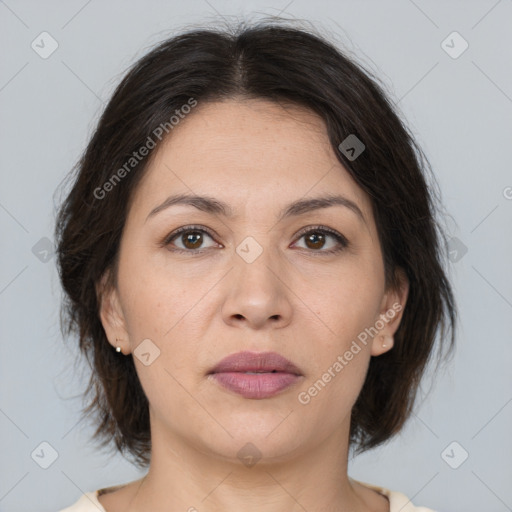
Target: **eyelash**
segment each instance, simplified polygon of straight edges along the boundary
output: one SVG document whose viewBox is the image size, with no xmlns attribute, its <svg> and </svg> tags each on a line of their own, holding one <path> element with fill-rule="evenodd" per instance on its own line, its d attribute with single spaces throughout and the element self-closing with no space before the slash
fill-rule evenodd
<svg viewBox="0 0 512 512">
<path fill-rule="evenodd" d="M 349 246 L 348 240 L 342 235 L 336 231 L 322 225 L 319 225 L 306 228 L 298 234 L 298 239 L 312 233 L 320 233 L 331 236 L 340 244 L 337 248 L 326 250 L 316 250 L 310 249 L 309 251 L 313 253 L 326 254 L 332 254 L 337 253 L 345 249 Z M 191 225 L 179 228 L 168 235 L 165 238 L 160 244 L 161 247 L 166 247 L 181 234 L 187 232 L 200 232 L 205 233 L 214 240 L 215 236 L 210 230 L 202 226 Z M 193 254 L 202 254 L 209 248 L 195 250 L 191 249 L 171 248 L 173 252 Z"/>
</svg>

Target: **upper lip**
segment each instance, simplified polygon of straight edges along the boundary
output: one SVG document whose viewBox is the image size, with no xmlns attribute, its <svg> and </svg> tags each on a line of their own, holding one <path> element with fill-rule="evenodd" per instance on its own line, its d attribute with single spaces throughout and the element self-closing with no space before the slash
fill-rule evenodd
<svg viewBox="0 0 512 512">
<path fill-rule="evenodd" d="M 273 352 L 262 352 L 258 353 L 247 351 L 243 351 L 228 356 L 220 361 L 209 373 L 238 372 L 283 372 L 298 375 L 302 375 L 301 371 L 289 360 L 277 353 Z"/>
</svg>

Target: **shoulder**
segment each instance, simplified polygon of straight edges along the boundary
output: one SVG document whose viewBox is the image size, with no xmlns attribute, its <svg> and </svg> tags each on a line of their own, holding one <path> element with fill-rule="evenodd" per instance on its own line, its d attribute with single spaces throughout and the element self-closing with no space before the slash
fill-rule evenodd
<svg viewBox="0 0 512 512">
<path fill-rule="evenodd" d="M 432 509 L 414 505 L 410 499 L 404 494 L 400 492 L 391 490 L 364 482 L 350 479 L 379 493 L 388 498 L 390 505 L 390 512 L 437 512 Z M 101 490 L 96 491 L 85 493 L 71 506 L 61 510 L 58 512 L 106 512 L 97 498 Z"/>
<path fill-rule="evenodd" d="M 437 512 L 432 509 L 420 506 L 415 506 L 411 500 L 404 494 L 398 491 L 394 491 L 378 486 L 352 479 L 350 479 L 377 492 L 388 498 L 390 506 L 390 512 Z"/>
<path fill-rule="evenodd" d="M 99 490 L 94 491 L 86 493 L 81 496 L 75 503 L 68 507 L 61 510 L 57 512 L 106 512 L 101 504 L 98 499 Z"/>
</svg>

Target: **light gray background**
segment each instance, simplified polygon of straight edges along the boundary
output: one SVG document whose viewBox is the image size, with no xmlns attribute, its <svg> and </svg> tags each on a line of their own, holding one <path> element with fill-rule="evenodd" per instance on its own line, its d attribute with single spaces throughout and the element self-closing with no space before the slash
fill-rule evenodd
<svg viewBox="0 0 512 512">
<path fill-rule="evenodd" d="M 54 216 L 53 193 L 81 153 L 102 108 L 126 68 L 152 45 L 188 24 L 209 22 L 221 16 L 257 16 L 255 12 L 307 19 L 336 35 L 341 43 L 381 76 L 429 157 L 442 189 L 449 233 L 467 247 L 467 254 L 453 254 L 450 269 L 460 310 L 458 348 L 453 362 L 432 387 L 425 380 L 424 391 L 432 388 L 401 435 L 391 443 L 351 461 L 349 473 L 354 478 L 404 492 L 416 503 L 443 511 L 487 512 L 512 510 L 512 442 L 510 434 L 512 419 L 511 353 L 512 309 L 511 263 L 512 177 L 510 170 L 512 103 L 512 2 L 508 0 L 431 2 L 417 0 L 373 1 L 252 1 L 192 0 L 185 4 L 175 1 L 0 1 L 0 37 L 3 50 L 0 74 L 1 150 L 0 224 L 2 231 L 2 262 L 0 266 L 1 346 L 0 443 L 0 511 L 55 511 L 74 502 L 83 492 L 132 480 L 141 476 L 124 459 L 99 452 L 88 440 L 92 427 L 77 423 L 80 400 L 74 398 L 84 386 L 84 374 L 74 367 L 75 343 L 62 341 L 58 321 L 60 290 L 53 256 L 45 263 L 44 245 L 32 250 L 42 237 L 52 238 Z M 60 46 L 48 59 L 42 59 L 30 46 L 43 30 L 49 32 Z M 58 459 L 45 471 L 30 456 L 43 440 L 51 444 L 58 453 Z M 455 60 L 440 45 L 455 30 L 469 43 L 469 48 Z M 440 455 L 454 440 L 461 445 L 447 451 L 452 466 L 461 460 L 465 449 L 470 457 L 457 469 L 452 469 Z M 448 41 L 454 51 L 462 47 Z"/>
</svg>

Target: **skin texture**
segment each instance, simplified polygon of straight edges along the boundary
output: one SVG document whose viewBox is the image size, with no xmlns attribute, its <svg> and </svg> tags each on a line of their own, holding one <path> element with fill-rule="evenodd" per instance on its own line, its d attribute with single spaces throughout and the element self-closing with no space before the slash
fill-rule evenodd
<svg viewBox="0 0 512 512">
<path fill-rule="evenodd" d="M 262 100 L 233 100 L 201 104 L 175 128 L 155 155 L 133 198 L 121 242 L 117 286 L 102 294 L 101 319 L 110 343 L 129 357 L 143 340 L 148 338 L 160 349 L 160 356 L 148 367 L 134 356 L 137 372 L 150 404 L 152 459 L 147 477 L 99 498 L 107 512 L 152 510 L 245 511 L 287 512 L 303 510 L 330 511 L 389 511 L 388 499 L 348 478 L 347 465 L 350 412 L 362 387 L 370 359 L 390 350 L 402 314 L 398 313 L 355 356 L 306 406 L 298 401 L 298 394 L 316 382 L 351 345 L 358 335 L 399 303 L 404 308 L 408 289 L 405 279 L 400 290 L 385 289 L 383 259 L 369 199 L 335 157 L 321 119 L 309 111 Z M 223 357 L 241 351 L 276 351 L 296 364 L 304 374 L 298 383 L 270 399 L 246 399 L 219 386 L 206 375 Z M 278 221 L 280 210 L 293 201 L 337 193 L 354 202 L 362 211 L 364 221 L 346 206 L 333 206 Z M 208 195 L 229 204 L 235 215 L 232 219 L 185 205 L 175 205 L 147 218 L 169 195 L 178 193 Z M 161 243 L 174 229 L 195 224 L 212 230 L 213 238 L 203 232 L 203 240 L 190 248 L 183 233 L 166 246 Z M 323 243 L 308 243 L 302 229 L 322 225 L 343 234 L 350 243 L 345 249 L 329 234 Z M 250 235 L 264 250 L 251 264 L 238 255 L 235 249 Z M 236 455 L 248 441 L 258 448 L 262 458 L 252 467 L 246 467 Z M 325 251 L 338 247 L 342 250 L 328 255 Z"/>
</svg>

